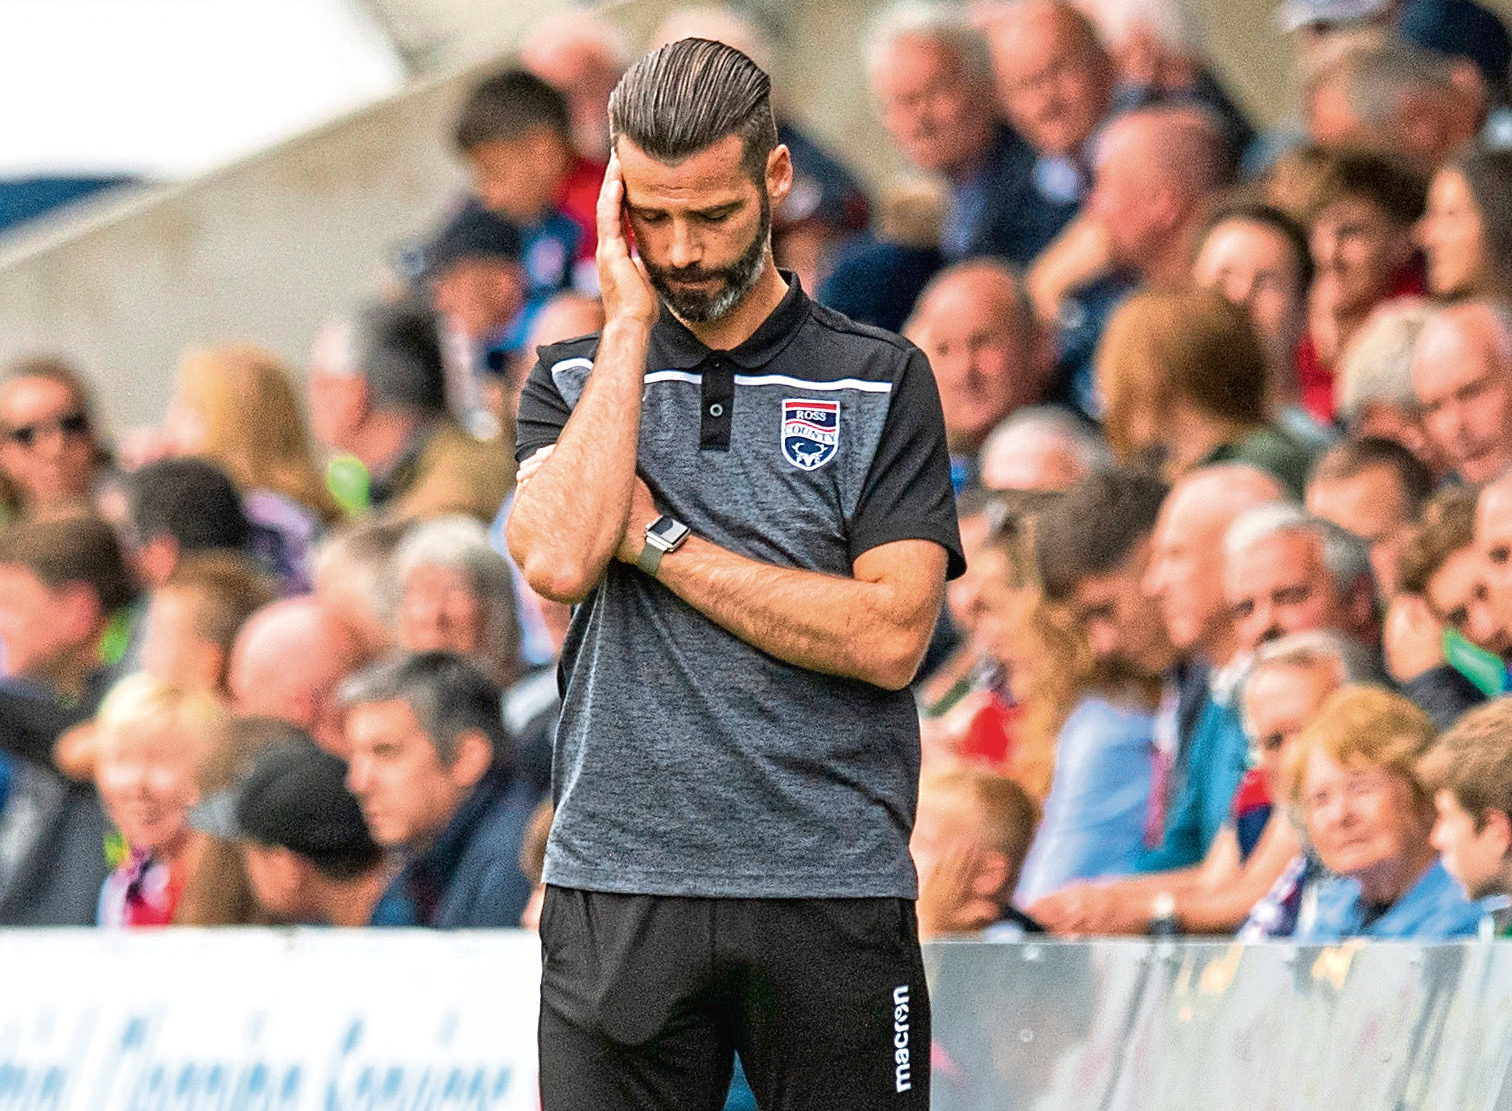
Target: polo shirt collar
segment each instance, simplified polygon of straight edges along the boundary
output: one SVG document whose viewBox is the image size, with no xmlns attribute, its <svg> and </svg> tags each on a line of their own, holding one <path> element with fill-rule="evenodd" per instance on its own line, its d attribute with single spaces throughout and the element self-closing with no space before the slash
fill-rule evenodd
<svg viewBox="0 0 1512 1111">
<path fill-rule="evenodd" d="M 778 305 L 753 334 L 735 348 L 721 353 L 742 369 L 752 370 L 764 367 L 777 357 L 798 332 L 808 317 L 809 301 L 794 272 L 780 270 L 789 288 Z M 664 303 L 650 338 L 648 364 L 655 369 L 693 370 L 716 352 L 707 347 L 679 320 L 673 315 Z"/>
</svg>

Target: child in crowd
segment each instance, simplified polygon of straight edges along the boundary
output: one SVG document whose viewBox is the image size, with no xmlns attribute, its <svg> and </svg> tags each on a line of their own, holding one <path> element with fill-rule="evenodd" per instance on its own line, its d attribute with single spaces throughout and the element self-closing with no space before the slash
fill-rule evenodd
<svg viewBox="0 0 1512 1111">
<path fill-rule="evenodd" d="M 1008 939 L 1043 930 L 1010 904 L 1035 828 L 1038 810 L 1026 792 L 1011 779 L 975 766 L 964 765 L 926 773 L 921 780 L 917 816 L 910 846 L 921 879 L 917 908 L 921 938 L 985 931 L 988 938 Z"/>
<path fill-rule="evenodd" d="M 103 926 L 153 926 L 173 923 L 181 895 L 198 860 L 199 835 L 190 828 L 189 813 L 200 797 L 200 774 L 225 742 L 229 718 L 220 700 L 208 692 L 174 688 L 140 672 L 119 682 L 101 707 L 96 782 L 106 812 L 123 839 L 122 857 L 102 888 L 96 921 Z"/>
<path fill-rule="evenodd" d="M 1512 936 L 1512 914 L 1508 914 L 1508 897 L 1512 895 L 1512 698 L 1502 698 L 1470 711 L 1437 741 L 1420 763 L 1419 773 L 1433 791 L 1436 819 L 1430 836 L 1445 868 L 1473 900 L 1500 896 L 1499 905 L 1491 907 L 1498 936 Z"/>
</svg>

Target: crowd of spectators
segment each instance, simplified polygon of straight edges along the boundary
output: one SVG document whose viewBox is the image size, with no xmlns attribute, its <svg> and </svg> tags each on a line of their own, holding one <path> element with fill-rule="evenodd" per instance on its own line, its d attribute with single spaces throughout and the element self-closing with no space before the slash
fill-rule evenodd
<svg viewBox="0 0 1512 1111">
<path fill-rule="evenodd" d="M 1475 0 L 1287 0 L 1276 13 L 1304 95 L 1299 120 L 1262 129 L 1225 85 L 1183 0 L 908 2 L 880 7 L 854 44 L 881 123 L 910 171 L 871 190 L 803 126 L 803 105 L 777 104 L 796 185 L 770 218 L 777 260 L 810 295 L 864 323 L 899 331 L 927 354 L 938 386 L 969 569 L 951 587 L 928 660 L 915 682 L 924 750 L 914 847 L 923 935 L 1207 933 L 1322 941 L 1361 936 L 1434 940 L 1502 929 L 1512 876 L 1512 166 L 1506 29 Z M 514 64 L 471 89 L 450 136 L 472 184 L 423 243 L 396 245 L 391 295 L 332 318 L 313 335 L 304 372 L 241 340 L 185 352 L 160 424 L 109 439 L 82 374 L 49 354 L 7 368 L 0 389 L 0 925 L 301 923 L 452 927 L 532 925 L 550 810 L 556 667 L 572 614 L 529 588 L 502 541 L 514 484 L 514 408 L 537 346 L 597 331 L 594 206 L 609 152 L 605 103 L 630 57 L 624 34 L 599 17 L 576 11 L 537 26 Z M 735 10 L 679 10 L 647 46 L 694 34 L 735 44 L 782 80 L 782 47 Z"/>
</svg>

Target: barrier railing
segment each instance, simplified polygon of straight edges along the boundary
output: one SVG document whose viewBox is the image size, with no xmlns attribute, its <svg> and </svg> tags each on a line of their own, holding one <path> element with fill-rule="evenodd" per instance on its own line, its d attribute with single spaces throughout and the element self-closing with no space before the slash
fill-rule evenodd
<svg viewBox="0 0 1512 1111">
<path fill-rule="evenodd" d="M 1508 1111 L 1512 1106 L 1512 946 L 1490 943 L 1418 946 L 1390 942 L 1332 948 L 1114 941 L 1089 943 L 939 944 L 926 949 L 934 1011 L 934 1107 L 941 1111 L 1025 1109 L 1124 1111 L 1323 1111 Z M 248 930 L 115 933 L 88 931 L 0 932 L 0 1111 L 529 1111 L 536 1107 L 535 1018 L 540 950 L 528 934 Z"/>
</svg>

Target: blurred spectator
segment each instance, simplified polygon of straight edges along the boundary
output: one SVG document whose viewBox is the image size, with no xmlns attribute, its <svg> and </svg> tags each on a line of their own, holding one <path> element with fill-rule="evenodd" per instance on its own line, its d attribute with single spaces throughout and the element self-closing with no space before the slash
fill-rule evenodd
<svg viewBox="0 0 1512 1111">
<path fill-rule="evenodd" d="M 1295 505 L 1279 504 L 1250 509 L 1235 520 L 1224 537 L 1224 581 L 1239 650 L 1253 652 L 1265 643 L 1293 633 L 1328 628 L 1373 650 L 1379 642 L 1375 587 L 1371 575 L 1368 551 L 1363 541 L 1329 521 L 1309 515 Z"/>
<path fill-rule="evenodd" d="M 1496 658 L 1498 670 L 1512 654 L 1512 631 L 1502 624 L 1490 603 L 1485 580 L 1485 560 L 1474 542 L 1475 493 L 1460 486 L 1439 491 L 1425 506 L 1420 520 L 1405 536 L 1401 554 L 1400 596 L 1393 601 L 1386 626 L 1384 647 L 1389 671 L 1407 695 L 1427 712 L 1439 728 L 1446 728 L 1469 708 L 1485 698 L 1469 677 L 1460 675 L 1449 664 L 1444 633 L 1449 629 Z"/>
<path fill-rule="evenodd" d="M 532 890 L 518 863 L 526 824 L 538 800 L 500 760 L 507 757 L 508 742 L 499 723 L 499 692 L 482 674 L 455 654 L 433 652 L 401 657 L 375 666 L 352 679 L 342 690 L 351 753 L 348 781 L 376 843 L 404 853 L 405 865 L 373 911 L 373 925 L 453 928 L 514 926 L 519 922 Z"/>
<path fill-rule="evenodd" d="M 36 358 L 11 365 L 0 379 L 0 519 L 0 523 L 18 517 L 86 505 L 109 458 L 102 445 L 90 394 L 80 375 L 62 359 Z"/>
<path fill-rule="evenodd" d="M 1036 807 L 1023 788 L 1007 777 L 977 768 L 965 767 L 925 773 L 920 783 L 918 810 L 909 846 L 921 880 L 918 907 L 921 938 L 984 933 L 992 940 L 1016 939 L 1026 932 L 1041 932 L 1036 924 L 1012 907 L 1011 900 L 1035 829 Z"/>
<path fill-rule="evenodd" d="M 1383 599 L 1397 594 L 1399 560 L 1406 527 L 1416 520 L 1435 483 L 1431 472 L 1405 448 L 1391 440 L 1367 437 L 1342 441 L 1320 458 L 1308 480 L 1305 503 L 1309 513 L 1332 521 L 1369 544 L 1372 572 Z"/>
<path fill-rule="evenodd" d="M 318 533 L 338 519 L 342 512 L 326 488 L 312 452 L 307 428 L 290 372 L 282 360 L 267 350 L 243 344 L 191 350 L 182 357 L 166 429 L 174 454 L 204 457 L 224 470 L 240 489 L 244 514 L 254 527 L 253 546 L 288 593 L 309 589 L 305 561 Z"/>
<path fill-rule="evenodd" d="M 1414 766 L 1436 737 L 1428 717 L 1401 696 L 1366 687 L 1349 687 L 1334 694 L 1300 735 L 1291 756 L 1293 801 L 1300 807 L 1310 839 L 1322 863 L 1334 876 L 1319 889 L 1317 917 L 1310 929 L 1298 931 L 1294 939 L 1302 943 L 1331 943 L 1359 936 L 1426 941 L 1475 936 L 1483 911 L 1468 901 L 1441 864 L 1428 838 L 1434 819 L 1433 803 Z"/>
<path fill-rule="evenodd" d="M 904 330 L 928 357 L 939 389 L 956 489 L 975 481 L 976 455 L 990 430 L 1018 408 L 1041 400 L 1051 372 L 1049 342 L 1027 306 L 1017 279 L 1004 263 L 981 258 L 954 265 L 929 282 Z"/>
<path fill-rule="evenodd" d="M 211 551 L 250 552 L 252 533 L 242 507 L 242 499 L 227 473 L 209 460 L 196 458 L 169 458 L 150 463 L 129 474 L 126 481 L 131 562 L 144 585 L 152 589 L 162 584 L 186 554 Z"/>
<path fill-rule="evenodd" d="M 874 226 L 870 233 L 855 238 L 837 253 L 829 274 L 819 287 L 817 300 L 853 319 L 892 331 L 901 331 L 923 288 L 945 263 L 939 247 L 944 205 L 943 191 L 934 180 L 907 173 L 892 179 L 882 187 L 874 215 Z"/>
<path fill-rule="evenodd" d="M 1053 777 L 1040 824 L 1016 894 L 1023 905 L 1074 880 L 1129 872 L 1145 847 L 1153 769 L 1151 758 L 1155 703 L 1161 675 L 1175 657 L 1155 603 L 1140 591 L 1150 552 L 1150 535 L 1165 488 L 1159 482 L 1135 472 L 1115 470 L 1095 473 L 1077 484 L 1039 516 L 1035 551 L 1046 598 L 1067 608 L 1101 675 L 1068 712 L 1056 743 Z"/>
<path fill-rule="evenodd" d="M 1141 108 L 1117 118 L 1104 129 L 1097 142 L 1093 190 L 1084 215 L 1070 225 L 1033 266 L 1026 282 L 1041 317 L 1058 322 L 1057 392 L 1090 417 L 1101 418 L 1104 400 L 1096 393 L 1091 366 L 1107 320 L 1130 291 L 1140 285 L 1175 286 L 1186 282 L 1203 211 L 1227 179 L 1228 166 L 1218 132 L 1197 108 Z"/>
<path fill-rule="evenodd" d="M 453 217 L 424 249 L 423 269 L 419 277 L 442 332 L 449 406 L 456 419 L 478 439 L 491 439 L 500 433 L 499 421 L 483 402 L 483 378 L 492 371 L 492 362 L 508 359 L 510 342 L 507 331 L 525 306 L 524 276 L 520 266 L 521 238 L 518 229 L 502 217 L 471 205 Z"/>
<path fill-rule="evenodd" d="M 197 865 L 197 834 L 189 824 L 190 809 L 199 801 L 201 774 L 217 750 L 225 745 L 229 718 L 220 700 L 208 691 L 184 691 L 138 673 L 120 681 L 102 703 L 98 719 L 100 742 L 96 779 L 107 813 L 124 838 L 125 854 L 100 891 L 98 921 L 101 926 L 161 926 L 173 923 L 189 874 Z"/>
<path fill-rule="evenodd" d="M 395 632 L 391 623 L 392 596 L 390 566 L 394 552 L 410 527 L 407 522 L 368 519 L 351 524 L 328 534 L 312 555 L 311 568 L 315 597 L 347 627 L 365 655 L 376 659 L 395 645 Z"/>
<path fill-rule="evenodd" d="M 1512 322 L 1506 304 L 1477 300 L 1455 303 L 1425 323 L 1414 352 L 1412 374 L 1427 439 L 1462 481 L 1473 484 L 1487 483 L 1512 466 Z"/>
<path fill-rule="evenodd" d="M 1023 264 L 1038 249 L 1021 242 L 1024 233 L 1019 227 L 1020 188 L 1028 153 L 1023 141 L 995 117 L 993 69 L 985 36 L 969 24 L 963 11 L 945 4 L 905 1 L 884 9 L 867 31 L 865 55 L 868 77 L 883 123 L 908 163 L 919 170 L 944 176 L 950 185 L 940 246 L 945 258 L 956 261 L 976 254 L 998 254 Z"/>
<path fill-rule="evenodd" d="M 0 640 L 5 646 L 5 680 L 0 686 L 0 822 L 0 925 L 91 925 L 106 869 L 101 847 L 105 834 L 104 818 L 92 784 L 70 782 L 53 763 L 53 745 L 66 730 L 91 716 L 113 679 L 130 634 L 126 614 L 135 590 L 112 530 L 101 520 L 83 515 L 23 520 L 0 532 Z"/>
<path fill-rule="evenodd" d="M 1114 76 L 1113 65 L 1089 19 L 1065 0 L 1027 0 L 991 10 L 985 23 L 1002 111 L 1025 146 L 1017 149 L 1013 174 L 1005 184 L 1012 190 L 1017 213 L 1016 246 L 1001 252 L 1016 263 L 1025 264 L 1038 254 L 1078 212 L 1090 189 L 1091 139 L 1108 114 Z"/>
<path fill-rule="evenodd" d="M 1346 684 L 1365 681 L 1371 666 L 1358 646 L 1331 632 L 1313 631 L 1291 635 L 1265 644 L 1258 651 L 1244 690 L 1245 728 L 1251 739 L 1254 766 L 1245 778 L 1260 783 L 1268 810 L 1263 841 L 1290 841 L 1297 850 L 1265 895 L 1255 902 L 1237 936 L 1246 941 L 1285 937 L 1310 930 L 1316 916 L 1318 889 L 1329 876 L 1305 837 L 1301 817 L 1292 801 L 1291 759 L 1298 736 L 1332 694 Z M 1248 782 L 1240 790 L 1241 799 L 1247 794 Z"/>
<path fill-rule="evenodd" d="M 1232 156 L 1237 160 L 1255 137 L 1249 121 L 1217 77 L 1205 55 L 1200 25 L 1187 0 L 1088 0 L 1081 5 L 1097 26 L 1101 37 L 1115 65 L 1117 76 L 1113 94 L 1114 111 L 1124 111 L 1153 104 L 1189 104 L 1206 109 L 1219 123 Z"/>
<path fill-rule="evenodd" d="M 1094 471 L 1111 465 L 1111 455 L 1093 427 L 1066 408 L 1050 405 L 1030 405 L 1016 409 L 989 433 L 978 454 L 978 482 L 987 489 L 997 491 L 1062 491 Z"/>
<path fill-rule="evenodd" d="M 1306 326 L 1308 293 L 1314 270 L 1305 232 L 1283 213 L 1268 205 L 1243 201 L 1222 205 L 1211 217 L 1198 245 L 1191 277 L 1200 286 L 1217 290 L 1231 301 L 1247 308 L 1264 349 L 1267 368 L 1267 410 L 1291 429 L 1301 402 L 1296 353 Z"/>
<path fill-rule="evenodd" d="M 339 685 L 370 658 L 358 634 L 333 608 L 313 597 L 284 599 L 260 609 L 241 628 L 232 647 L 228 680 L 237 716 L 269 716 L 308 730 L 326 750 L 344 756 L 347 746 L 343 713 L 336 699 Z"/>
<path fill-rule="evenodd" d="M 608 99 L 628 63 L 629 51 L 622 32 L 611 21 L 585 10 L 564 9 L 546 17 L 521 41 L 520 60 L 526 69 L 555 88 L 567 100 L 575 158 L 556 199 L 562 211 L 578 224 L 583 236 L 578 253 L 579 284 L 590 272 L 596 244 L 595 208 L 609 151 Z M 596 275 L 585 288 L 596 288 Z"/>
<path fill-rule="evenodd" d="M 1492 146 L 1505 146 L 1508 122 L 1505 111 L 1508 100 L 1509 65 L 1512 61 L 1512 40 L 1502 19 L 1489 8 L 1472 0 L 1413 0 L 1403 5 L 1397 29 L 1403 41 L 1450 61 L 1455 82 L 1463 88 L 1466 95 L 1479 100 L 1491 112 L 1482 131 L 1482 139 Z"/>
<path fill-rule="evenodd" d="M 230 657 L 236 634 L 253 613 L 273 600 L 271 589 L 255 567 L 243 558 L 228 552 L 204 552 L 185 556 L 152 595 L 144 620 L 140 654 L 142 670 L 163 684 L 183 690 L 207 690 L 227 697 Z"/>
<path fill-rule="evenodd" d="M 347 927 L 365 926 L 389 879 L 381 849 L 371 839 L 359 805 L 346 786 L 347 764 L 319 747 L 304 730 L 280 723 L 282 736 L 265 746 L 229 796 L 236 834 L 242 844 L 250 884 L 260 905 L 279 921 Z"/>
<path fill-rule="evenodd" d="M 1429 839 L 1441 855 L 1441 864 L 1472 900 L 1512 895 L 1512 699 L 1502 699 L 1470 712 L 1431 746 L 1418 763 L 1418 774 L 1425 787 L 1432 792 L 1437 816 Z M 1508 936 L 1505 910 L 1498 925 L 1498 936 Z"/>
<path fill-rule="evenodd" d="M 1436 449 L 1430 445 L 1422 423 L 1422 415 L 1412 378 L 1413 353 L 1423 326 L 1438 309 L 1422 298 L 1405 297 L 1386 302 L 1373 311 L 1351 340 L 1341 359 L 1336 389 L 1337 414 L 1353 437 L 1386 439 L 1404 447 L 1438 478 L 1446 469 Z"/>
<path fill-rule="evenodd" d="M 391 566 L 392 586 L 397 593 L 396 622 L 398 646 L 410 652 L 452 652 L 468 659 L 501 688 L 518 678 L 521 668 L 514 591 L 508 562 L 489 545 L 486 529 L 473 518 L 446 517 L 413 524 L 394 554 Z"/>
<path fill-rule="evenodd" d="M 1424 186 L 1421 180 L 1380 155 L 1350 152 L 1334 154 L 1323 166 L 1306 220 L 1315 271 L 1309 306 L 1309 329 L 1298 355 L 1304 405 L 1319 421 L 1333 419 L 1335 366 L 1349 342 L 1374 308 L 1392 298 L 1424 292 L 1424 283 L 1420 265 L 1414 257 L 1411 229 L 1423 211 Z"/>
<path fill-rule="evenodd" d="M 1148 465 L 1174 480 L 1197 466 L 1228 461 L 1249 463 L 1271 473 L 1299 495 L 1312 460 L 1311 448 L 1272 420 L 1267 405 L 1265 356 L 1248 313 L 1213 290 L 1188 290 L 1140 292 L 1121 305 L 1108 324 L 1097 354 L 1097 387 L 1106 407 L 1106 435 L 1117 457 L 1127 465 Z"/>
<path fill-rule="evenodd" d="M 1281 501 L 1286 495 L 1276 478 L 1247 464 L 1221 463 L 1193 470 L 1174 486 L 1161 507 L 1152 537 L 1150 563 L 1140 586 L 1158 606 L 1168 639 L 1183 663 L 1169 678 L 1154 738 L 1155 773 L 1146 836 L 1149 851 L 1140 858 L 1137 870 L 1151 872 L 1193 866 L 1206 857 L 1231 814 L 1233 798 L 1246 766 L 1247 745 L 1238 707 L 1238 685 L 1249 656 L 1239 645 L 1223 585 L 1224 559 L 1223 538 L 1234 520 L 1252 508 Z M 1250 844 L 1240 844 L 1240 860 L 1247 856 Z"/>
<path fill-rule="evenodd" d="M 683 6 L 673 10 L 655 30 L 648 45 L 651 50 L 684 38 L 702 38 L 725 43 L 742 52 L 773 78 L 774 112 L 778 130 L 778 142 L 788 148 L 793 168 L 793 185 L 784 201 L 773 211 L 772 244 L 777 264 L 796 273 L 804 289 L 816 291 L 829 273 L 835 252 L 867 227 L 870 205 L 865 191 L 841 160 L 798 126 L 781 92 L 786 85 L 777 69 L 784 56 L 759 24 L 726 4 Z"/>
<path fill-rule="evenodd" d="M 1475 525 L 1475 542 L 1484 560 L 1483 570 L 1488 602 L 1499 624 L 1505 628 L 1512 628 L 1512 470 L 1500 476 L 1482 490 L 1477 503 Z"/>
<path fill-rule="evenodd" d="M 1485 115 L 1484 89 L 1471 68 L 1469 75 L 1441 57 L 1397 41 L 1376 48 L 1348 50 L 1312 73 L 1304 96 L 1308 138 L 1318 145 L 1335 149 L 1358 149 L 1404 160 L 1426 175 L 1475 140 Z"/>
<path fill-rule="evenodd" d="M 1436 296 L 1449 298 L 1474 295 L 1504 297 L 1512 296 L 1512 151 L 1476 151 L 1439 168 L 1429 185 L 1426 210 L 1417 227 L 1417 238 L 1425 254 L 1428 287 Z"/>
<path fill-rule="evenodd" d="M 369 501 L 374 508 L 398 519 L 457 512 L 491 520 L 511 485 L 513 467 L 509 452 L 500 443 L 476 441 L 446 414 L 444 363 L 433 317 L 402 306 L 372 305 L 352 320 L 327 323 L 317 338 L 308 377 L 314 436 L 330 450 L 355 455 L 370 476 Z"/>
<path fill-rule="evenodd" d="M 564 96 L 538 77 L 522 69 L 507 69 L 477 84 L 463 103 L 453 133 L 454 144 L 470 170 L 474 192 L 480 204 L 517 226 L 521 239 L 520 255 L 526 279 L 529 307 L 538 308 L 551 294 L 571 284 L 585 229 L 560 209 L 557 202 L 577 158 L 572 146 L 572 119 Z M 519 321 L 510 346 L 515 346 L 528 326 L 528 311 Z"/>
</svg>

